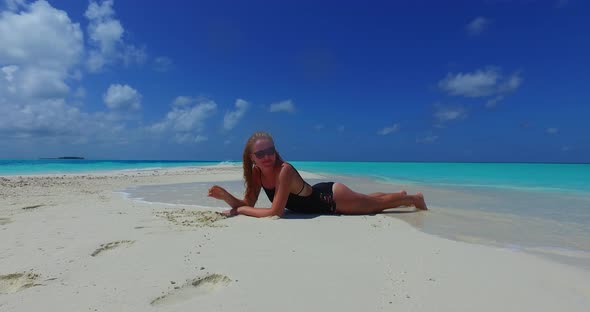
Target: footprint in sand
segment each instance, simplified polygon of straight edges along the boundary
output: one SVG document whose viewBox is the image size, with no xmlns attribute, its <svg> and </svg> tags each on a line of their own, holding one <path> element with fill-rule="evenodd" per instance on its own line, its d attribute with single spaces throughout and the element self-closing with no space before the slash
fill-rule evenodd
<svg viewBox="0 0 590 312">
<path fill-rule="evenodd" d="M 169 221 L 177 225 L 180 225 L 188 227 L 224 227 L 225 225 L 216 224 L 217 221 L 222 220 L 228 218 L 221 213 L 213 211 L 199 211 L 183 209 L 178 210 L 157 212 L 156 215 L 165 218 Z"/>
<path fill-rule="evenodd" d="M 6 275 L 0 275 L 0 294 L 9 294 L 13 293 L 32 287 L 42 285 L 35 282 L 39 279 L 39 274 L 28 272 L 24 272 L 22 273 L 14 273 Z"/>
<path fill-rule="evenodd" d="M 173 290 L 166 294 L 152 300 L 150 304 L 155 306 L 160 305 L 172 304 L 189 300 L 197 296 L 205 295 L 223 288 L 229 285 L 231 281 L 229 277 L 219 274 L 210 274 L 203 277 L 196 278 L 192 280 L 188 280 L 183 286 L 175 286 Z"/>
<path fill-rule="evenodd" d="M 30 210 L 39 208 L 45 206 L 44 204 L 37 204 L 39 205 L 33 205 L 20 208 L 23 210 Z"/>
<path fill-rule="evenodd" d="M 121 241 L 116 241 L 107 243 L 105 244 L 101 244 L 99 248 L 94 251 L 94 252 L 90 255 L 94 257 L 105 251 L 124 246 L 129 246 L 135 242 L 136 241 L 126 240 L 119 240 Z"/>
</svg>

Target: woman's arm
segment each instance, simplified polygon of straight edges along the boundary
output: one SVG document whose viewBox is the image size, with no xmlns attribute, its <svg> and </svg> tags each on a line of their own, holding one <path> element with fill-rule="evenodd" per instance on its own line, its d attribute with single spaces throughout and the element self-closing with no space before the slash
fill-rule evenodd
<svg viewBox="0 0 590 312">
<path fill-rule="evenodd" d="M 259 170 L 258 168 L 254 168 L 252 176 L 253 178 L 254 184 L 253 188 L 246 190 L 248 191 L 245 195 L 244 199 L 239 199 L 233 195 L 223 188 L 217 185 L 211 187 L 208 192 L 208 196 L 213 197 L 217 199 L 225 201 L 232 209 L 233 214 L 235 214 L 238 207 L 247 206 L 254 206 L 258 198 L 260 191 L 261 187 Z"/>
<path fill-rule="evenodd" d="M 232 209 L 230 213 L 231 215 L 236 214 L 241 214 L 253 217 L 267 217 L 276 215 L 280 217 L 282 216 L 282 214 L 274 213 L 273 212 L 271 208 L 257 208 L 249 206 L 243 206 L 235 209 Z"/>
<path fill-rule="evenodd" d="M 247 205 L 246 201 L 238 199 L 226 190 L 218 185 L 215 185 L 210 188 L 208 192 L 208 196 L 221 200 L 225 201 L 229 206 L 235 209 L 236 208 L 242 206 Z"/>
</svg>

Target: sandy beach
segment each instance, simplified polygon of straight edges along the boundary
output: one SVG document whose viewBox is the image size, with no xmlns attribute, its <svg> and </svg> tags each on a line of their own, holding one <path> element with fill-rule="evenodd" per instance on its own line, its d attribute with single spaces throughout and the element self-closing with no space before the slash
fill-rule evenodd
<svg viewBox="0 0 590 312">
<path fill-rule="evenodd" d="M 516 251 L 454 241 L 423 233 L 403 221 L 387 215 L 353 216 L 312 216 L 288 215 L 284 218 L 253 218 L 242 216 L 227 218 L 216 211 L 195 208 L 189 205 L 172 205 L 133 201 L 118 191 L 134 185 L 156 185 L 195 182 L 240 181 L 241 169 L 233 166 L 203 167 L 69 175 L 17 176 L 0 177 L 0 311 L 304 311 L 587 311 L 590 304 L 590 271 Z M 319 178 L 303 171 L 304 178 Z M 436 209 L 436 203 L 430 203 L 430 209 Z"/>
</svg>

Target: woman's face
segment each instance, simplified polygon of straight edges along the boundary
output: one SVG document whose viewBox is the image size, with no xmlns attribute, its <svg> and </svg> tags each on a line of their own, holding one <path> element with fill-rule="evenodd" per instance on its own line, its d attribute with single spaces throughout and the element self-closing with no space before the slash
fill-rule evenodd
<svg viewBox="0 0 590 312">
<path fill-rule="evenodd" d="M 273 167 L 275 163 L 276 159 L 276 153 L 274 145 L 272 141 L 266 138 L 262 138 L 255 141 L 251 149 L 251 158 L 255 164 L 259 167 Z"/>
</svg>

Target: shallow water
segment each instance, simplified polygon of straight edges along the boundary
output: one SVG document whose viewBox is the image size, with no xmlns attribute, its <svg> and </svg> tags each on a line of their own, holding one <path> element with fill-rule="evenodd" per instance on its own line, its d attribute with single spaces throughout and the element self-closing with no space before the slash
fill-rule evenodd
<svg viewBox="0 0 590 312">
<path fill-rule="evenodd" d="M 355 190 L 366 193 L 381 191 L 389 192 L 402 188 L 411 192 L 422 191 L 431 209 L 428 213 L 388 213 L 407 222 L 426 232 L 452 239 L 480 243 L 529 252 L 578 264 L 590 268 L 590 185 L 587 181 L 590 174 L 590 164 L 492 163 L 425 163 L 403 162 L 292 162 L 299 170 L 324 174 L 328 180 L 345 182 Z M 6 160 L 0 160 L 0 175 L 12 175 L 92 172 L 110 170 L 156 170 L 162 168 L 185 166 L 200 167 L 219 164 L 240 167 L 240 162 L 203 161 L 73 160 L 41 159 L 37 160 Z M 188 184 L 171 186 L 147 186 L 128 191 L 134 197 L 142 198 L 146 201 L 203 206 L 223 210 L 225 204 L 206 196 L 208 184 Z M 238 195 L 243 194 L 244 189 L 241 181 L 219 183 Z M 258 206 L 271 206 L 263 191 Z"/>
<path fill-rule="evenodd" d="M 448 187 L 408 184 L 393 184 L 357 177 L 330 176 L 320 180 L 312 179 L 306 180 L 311 184 L 322 181 L 338 181 L 346 184 L 354 190 L 365 193 L 376 192 L 390 192 L 404 189 L 411 193 L 419 191 L 424 194 L 430 210 L 426 212 L 417 212 L 409 208 L 386 210 L 387 215 L 404 221 L 424 232 L 449 239 L 478 244 L 482 244 L 524 252 L 590 270 L 590 231 L 588 216 L 584 214 L 572 215 L 590 207 L 590 196 L 553 193 L 542 193 L 523 190 L 513 190 Z M 176 205 L 190 205 L 220 211 L 228 208 L 225 203 L 206 196 L 207 190 L 213 183 L 185 183 L 181 184 L 141 186 L 122 190 L 132 199 Z M 227 181 L 216 183 L 241 199 L 244 189 L 242 181 Z M 270 203 L 262 191 L 256 207 L 270 207 Z"/>
</svg>

